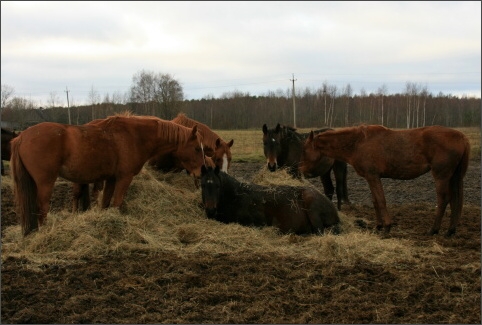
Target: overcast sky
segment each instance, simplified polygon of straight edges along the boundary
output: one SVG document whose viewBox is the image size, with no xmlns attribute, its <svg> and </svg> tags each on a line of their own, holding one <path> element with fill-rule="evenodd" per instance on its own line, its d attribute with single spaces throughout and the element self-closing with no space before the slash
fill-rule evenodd
<svg viewBox="0 0 482 325">
<path fill-rule="evenodd" d="M 45 105 L 54 91 L 66 105 L 66 86 L 75 104 L 85 103 L 92 88 L 103 97 L 107 94 L 126 93 L 132 84 L 132 77 L 140 71 L 168 74 L 181 83 L 186 99 L 198 99 L 209 96 L 219 97 L 233 91 L 261 95 L 274 91 L 291 89 L 293 73 L 296 89 L 320 89 L 324 82 L 336 86 L 340 92 L 349 84 L 354 94 L 377 92 L 383 85 L 391 93 L 403 93 L 407 82 L 419 84 L 433 94 L 481 96 L 481 2 L 324 2 L 139 2 L 24 2 L 1 1 L 1 84 L 13 87 L 16 95 Z"/>
</svg>

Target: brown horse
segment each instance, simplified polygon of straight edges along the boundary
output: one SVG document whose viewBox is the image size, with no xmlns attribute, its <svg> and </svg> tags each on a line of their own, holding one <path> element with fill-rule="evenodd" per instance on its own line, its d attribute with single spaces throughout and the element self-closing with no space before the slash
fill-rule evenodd
<svg viewBox="0 0 482 325">
<path fill-rule="evenodd" d="M 171 122 L 152 117 L 122 116 L 112 116 L 93 125 L 75 126 L 49 122 L 40 123 L 27 129 L 11 142 L 12 146 L 11 168 L 13 176 L 17 209 L 24 235 L 28 234 L 44 222 L 49 210 L 49 202 L 57 177 L 60 176 L 75 183 L 86 184 L 105 180 L 105 186 L 102 207 L 107 208 L 113 198 L 112 206 L 120 207 L 123 202 L 126 192 L 134 176 L 138 174 L 147 160 L 161 152 L 176 150 L 188 161 L 195 175 L 200 176 L 203 157 L 201 139 L 196 127 L 191 129 Z"/>
<path fill-rule="evenodd" d="M 335 233 L 339 232 L 338 226 L 340 221 L 337 210 L 331 201 L 317 190 L 311 187 L 305 186 L 300 187 L 283 185 L 268 187 L 255 184 L 241 183 L 231 176 L 219 170 L 219 166 L 214 168 L 203 166 L 201 170 L 202 199 L 207 217 L 225 223 L 237 223 L 247 226 L 271 226 L 276 227 L 283 233 L 310 234 L 320 234 L 327 228 L 332 227 Z"/>
<path fill-rule="evenodd" d="M 184 114 L 180 113 L 177 117 L 170 121 L 174 123 L 189 127 L 197 126 L 200 133 L 203 137 L 203 142 L 205 153 L 211 158 L 206 158 L 207 165 L 212 165 L 210 160 L 224 172 L 228 172 L 232 159 L 231 148 L 234 141 L 233 139 L 228 142 L 226 142 L 217 134 L 204 124 L 189 118 Z M 149 164 L 159 170 L 166 171 L 181 171 L 183 168 L 179 162 L 179 158 L 174 154 L 167 154 L 165 155 L 159 155 L 149 161 Z"/>
<path fill-rule="evenodd" d="M 91 205 L 91 198 L 89 188 L 89 184 L 85 184 L 73 183 L 72 192 L 72 212 L 78 212 L 80 203 L 80 211 L 85 211 L 89 209 Z M 161 156 L 170 156 L 176 159 L 176 163 L 181 170 L 186 170 L 189 175 L 194 175 L 190 161 L 191 157 L 184 155 L 183 151 L 178 151 L 179 148 L 171 147 L 170 150 L 166 150 L 159 154 Z M 93 184 L 92 191 L 92 198 L 94 199 L 94 203 L 97 203 L 100 192 L 104 189 L 104 181 L 98 181 Z M 105 120 L 103 119 L 96 119 L 83 125 L 96 125 Z M 128 112 L 124 112 L 116 115 L 127 117 L 132 116 L 132 114 Z M 213 165 L 207 156 L 205 157 L 205 164 L 214 166 Z M 197 125 L 193 124 L 191 127 L 196 127 L 202 139 L 202 136 Z M 158 119 L 157 117 L 147 116 L 142 116 L 142 118 L 149 118 Z"/>
<path fill-rule="evenodd" d="M 3 160 L 9 161 L 11 156 L 11 150 L 10 143 L 12 139 L 18 136 L 18 134 L 13 131 L 8 130 L 4 128 L 1 128 L 1 176 L 5 175 Z"/>
<path fill-rule="evenodd" d="M 361 126 L 343 128 L 322 133 L 315 136 L 312 132 L 304 145 L 303 160 L 300 167 L 301 171 L 309 169 L 311 164 L 315 163 L 321 154 L 345 161 L 354 167 L 355 171 L 367 181 L 370 188 L 377 219 L 377 229 L 385 228 L 385 234 L 389 233 L 392 223 L 392 219 L 388 213 L 381 178 L 388 178 L 406 180 L 413 179 L 430 171 L 435 181 L 437 200 L 437 209 L 434 224 L 428 232 L 429 235 L 437 234 L 440 230 L 441 222 L 446 206 L 450 203 L 451 211 L 449 228 L 447 232 L 447 237 L 455 234 L 463 203 L 463 179 L 467 170 L 470 151 L 469 141 L 463 133 L 453 129 L 441 126 L 433 126 L 404 130 L 393 130 L 377 125 Z"/>
</svg>

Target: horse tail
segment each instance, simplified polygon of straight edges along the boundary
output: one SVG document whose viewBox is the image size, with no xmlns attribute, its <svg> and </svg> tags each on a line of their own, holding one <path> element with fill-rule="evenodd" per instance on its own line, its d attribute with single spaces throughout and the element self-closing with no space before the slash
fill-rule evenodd
<svg viewBox="0 0 482 325">
<path fill-rule="evenodd" d="M 470 145 L 467 139 L 463 139 L 465 140 L 464 147 L 464 151 L 462 156 L 450 180 L 450 188 L 452 189 L 450 205 L 451 205 L 451 214 L 455 219 L 451 223 L 455 226 L 458 219 L 461 214 L 463 203 L 463 179 L 465 175 L 468 168 L 470 153 Z"/>
<path fill-rule="evenodd" d="M 19 153 L 19 148 L 21 141 L 19 137 L 11 142 L 11 148 L 12 152 L 10 164 L 12 175 L 14 182 L 14 195 L 17 213 L 24 236 L 37 229 L 38 229 L 38 217 L 40 214 L 40 210 L 37 201 L 37 188 L 36 184 L 24 165 Z"/>
</svg>

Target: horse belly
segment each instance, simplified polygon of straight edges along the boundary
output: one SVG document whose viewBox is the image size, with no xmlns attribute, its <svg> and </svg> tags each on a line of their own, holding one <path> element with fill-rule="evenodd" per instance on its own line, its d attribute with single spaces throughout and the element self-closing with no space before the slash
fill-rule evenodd
<svg viewBox="0 0 482 325">
<path fill-rule="evenodd" d="M 394 179 L 407 180 L 414 179 L 430 171 L 430 164 L 426 163 L 417 163 L 409 161 L 395 165 L 392 165 L 385 169 L 380 175 L 381 178 L 390 178 Z"/>
<path fill-rule="evenodd" d="M 271 220 L 271 226 L 276 227 L 283 233 L 291 233 L 302 234 L 311 232 L 311 228 L 305 214 L 301 209 L 297 201 L 289 201 L 285 203 L 280 203 L 279 201 L 275 204 L 267 204 L 265 207 L 265 214 L 268 220 Z"/>
</svg>

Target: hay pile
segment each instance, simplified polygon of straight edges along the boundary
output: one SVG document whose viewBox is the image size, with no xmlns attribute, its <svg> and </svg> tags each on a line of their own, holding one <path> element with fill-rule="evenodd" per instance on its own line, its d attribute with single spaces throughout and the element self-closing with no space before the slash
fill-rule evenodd
<svg viewBox="0 0 482 325">
<path fill-rule="evenodd" d="M 195 187 L 193 179 L 184 173 L 164 174 L 145 168 L 132 182 L 125 201 L 127 206 L 126 212 L 122 213 L 117 209 L 102 210 L 97 207 L 83 213 L 73 214 L 68 207 L 60 211 L 49 213 L 46 224 L 38 231 L 23 239 L 19 225 L 15 225 L 3 230 L 2 247 L 2 259 L 12 256 L 25 258 L 34 263 L 71 263 L 83 258 L 113 254 L 128 255 L 138 252 L 153 254 L 160 252 L 170 252 L 184 257 L 194 254 L 236 254 L 240 252 L 251 252 L 255 254 L 275 254 L 281 257 L 301 257 L 328 262 L 335 259 L 349 266 L 360 258 L 371 259 L 374 263 L 388 264 L 412 260 L 416 250 L 411 242 L 403 240 L 382 239 L 369 231 L 356 228 L 352 219 L 341 213 L 342 227 L 342 235 L 309 236 L 281 235 L 273 227 L 259 228 L 246 227 L 233 224 L 226 225 L 206 218 L 201 205 L 201 190 Z M 285 172 L 271 173 L 262 168 L 253 179 L 254 183 L 270 186 L 285 184 L 297 186 L 310 184 L 304 180 L 294 180 Z"/>
</svg>

